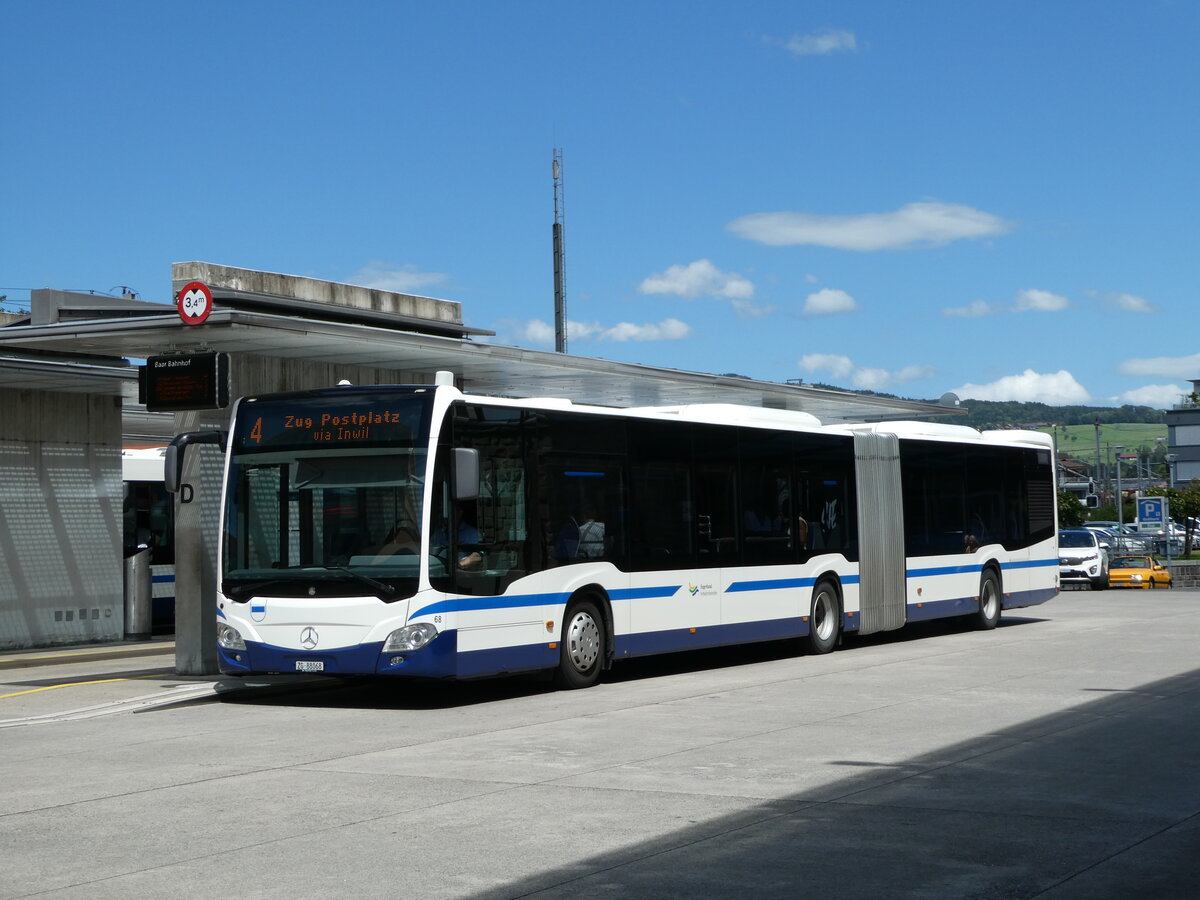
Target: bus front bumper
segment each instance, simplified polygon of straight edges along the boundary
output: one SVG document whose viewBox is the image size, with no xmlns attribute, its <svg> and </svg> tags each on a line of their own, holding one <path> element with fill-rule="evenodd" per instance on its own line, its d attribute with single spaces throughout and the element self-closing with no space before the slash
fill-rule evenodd
<svg viewBox="0 0 1200 900">
<path fill-rule="evenodd" d="M 236 676 L 260 674 L 318 674 L 339 676 L 360 675 L 387 675 L 430 678 L 446 678 L 456 676 L 457 631 L 446 631 L 440 633 L 423 647 L 414 651 L 384 652 L 382 641 L 347 647 L 313 651 L 276 646 L 260 642 L 244 641 L 244 649 L 231 649 L 218 644 L 218 660 L 221 673 Z"/>
</svg>

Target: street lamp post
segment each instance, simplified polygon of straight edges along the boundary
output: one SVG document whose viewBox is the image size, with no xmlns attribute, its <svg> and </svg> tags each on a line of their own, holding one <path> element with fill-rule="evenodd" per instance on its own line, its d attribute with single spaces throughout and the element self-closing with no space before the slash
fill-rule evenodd
<svg viewBox="0 0 1200 900">
<path fill-rule="evenodd" d="M 1124 448 L 1120 445 L 1114 446 L 1116 467 L 1116 497 L 1118 529 L 1119 533 L 1123 531 L 1123 501 L 1121 471 L 1121 452 Z"/>
</svg>

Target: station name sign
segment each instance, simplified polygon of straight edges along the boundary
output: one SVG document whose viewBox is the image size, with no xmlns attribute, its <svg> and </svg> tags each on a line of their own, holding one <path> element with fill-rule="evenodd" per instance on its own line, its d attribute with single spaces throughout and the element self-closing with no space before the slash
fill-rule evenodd
<svg viewBox="0 0 1200 900">
<path fill-rule="evenodd" d="M 168 356 L 149 357 L 139 373 L 139 399 L 151 413 L 223 408 L 229 404 L 229 370 L 227 354 L 215 352 Z"/>
</svg>

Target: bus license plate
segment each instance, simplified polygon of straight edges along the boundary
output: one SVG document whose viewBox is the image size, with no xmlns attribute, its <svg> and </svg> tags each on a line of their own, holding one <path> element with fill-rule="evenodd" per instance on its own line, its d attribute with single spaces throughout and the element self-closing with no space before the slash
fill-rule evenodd
<svg viewBox="0 0 1200 900">
<path fill-rule="evenodd" d="M 324 662 L 320 660 L 297 660 L 295 665 L 296 671 L 303 672 L 320 672 L 324 671 Z"/>
</svg>

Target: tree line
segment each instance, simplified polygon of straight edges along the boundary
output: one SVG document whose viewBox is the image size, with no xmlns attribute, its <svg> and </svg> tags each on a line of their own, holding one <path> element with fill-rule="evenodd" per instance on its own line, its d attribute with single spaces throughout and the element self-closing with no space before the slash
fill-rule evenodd
<svg viewBox="0 0 1200 900">
<path fill-rule="evenodd" d="M 980 429 L 1048 425 L 1166 424 L 1165 411 L 1153 407 L 1127 404 L 1117 407 L 1103 407 L 1079 405 L 1053 405 L 1037 402 L 993 401 L 966 399 L 961 401 L 960 408 L 966 410 L 967 415 L 938 420 L 949 423 L 968 425 Z M 892 399 L 901 399 L 897 395 L 865 390 L 851 390 L 821 383 L 811 383 L 811 387 Z M 934 399 L 918 401 L 933 404 L 939 401 Z"/>
<path fill-rule="evenodd" d="M 1117 407 L 1073 406 L 1057 406 L 1034 402 L 1012 402 L 964 400 L 961 407 L 967 409 L 967 416 L 953 418 L 954 424 L 966 424 L 980 429 L 1040 425 L 1099 425 L 1138 423 L 1143 424 L 1166 424 L 1165 411 L 1146 406 L 1125 405 Z"/>
</svg>

